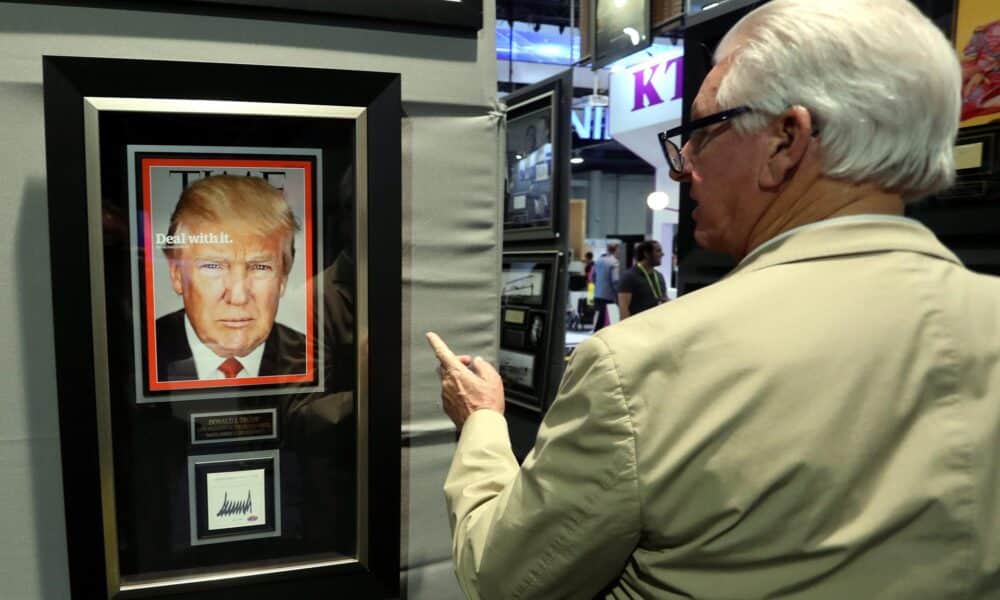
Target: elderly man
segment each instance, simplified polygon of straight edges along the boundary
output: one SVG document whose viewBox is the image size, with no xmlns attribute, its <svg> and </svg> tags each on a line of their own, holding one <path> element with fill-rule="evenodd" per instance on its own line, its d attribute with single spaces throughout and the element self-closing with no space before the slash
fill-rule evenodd
<svg viewBox="0 0 1000 600">
<path fill-rule="evenodd" d="M 676 177 L 691 184 L 698 243 L 741 259 L 725 280 L 603 330 L 577 348 L 532 451 L 520 467 L 509 450 L 501 383 L 487 362 L 455 357 L 435 334 L 428 335 L 441 360 L 444 409 L 463 430 L 445 488 L 453 525 L 455 567 L 462 587 L 471 598 L 732 598 L 881 599 L 1000 598 L 1000 279 L 971 273 L 922 225 L 902 217 L 904 202 L 940 190 L 952 182 L 960 81 L 958 60 L 945 37 L 906 0 L 775 0 L 747 15 L 723 40 L 692 109 L 688 143 L 667 153 Z"/>
<path fill-rule="evenodd" d="M 183 298 L 184 308 L 156 319 L 156 372 L 160 381 L 225 379 L 232 380 L 306 372 L 306 336 L 274 321 L 294 258 L 294 235 L 299 225 L 281 192 L 259 178 L 217 174 L 197 181 L 184 190 L 171 218 L 167 239 L 174 242 L 164 248 L 173 290 Z"/>
</svg>

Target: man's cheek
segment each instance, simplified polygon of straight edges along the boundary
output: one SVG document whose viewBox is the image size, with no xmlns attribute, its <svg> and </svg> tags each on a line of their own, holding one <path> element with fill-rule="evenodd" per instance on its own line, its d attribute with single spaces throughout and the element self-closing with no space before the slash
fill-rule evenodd
<svg viewBox="0 0 1000 600">
<path fill-rule="evenodd" d="M 258 299 L 260 304 L 276 309 L 283 292 L 283 286 L 272 283 L 264 283 L 254 290 L 254 296 Z"/>
</svg>

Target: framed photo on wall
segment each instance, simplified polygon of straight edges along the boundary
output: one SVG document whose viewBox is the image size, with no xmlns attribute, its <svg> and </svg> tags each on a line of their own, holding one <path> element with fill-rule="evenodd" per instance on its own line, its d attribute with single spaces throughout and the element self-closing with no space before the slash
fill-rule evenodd
<svg viewBox="0 0 1000 600">
<path fill-rule="evenodd" d="M 561 74 L 515 92 L 505 98 L 507 123 L 505 148 L 506 168 L 503 220 L 504 242 L 540 240 L 554 241 L 565 235 L 568 209 L 569 181 L 570 123 L 571 77 Z"/>
<path fill-rule="evenodd" d="M 545 412 L 549 399 L 550 379 L 557 377 L 562 373 L 551 373 L 550 363 L 554 353 L 561 358 L 559 351 L 562 342 L 553 345 L 553 332 L 560 271 L 560 253 L 556 251 L 504 251 L 502 264 L 501 311 L 501 328 L 499 358 L 499 371 L 504 383 L 507 401 L 534 412 Z"/>
<path fill-rule="evenodd" d="M 44 81 L 52 272 L 59 275 L 53 298 L 69 558 L 73 597 L 122 599 L 156 597 L 214 598 L 236 593 L 308 597 L 334 588 L 351 597 L 392 597 L 398 594 L 400 470 L 400 82 L 397 74 L 225 64 L 44 57 Z"/>
<path fill-rule="evenodd" d="M 957 4 L 957 12 L 955 22 L 955 45 L 962 64 L 962 99 L 961 126 L 965 127 L 985 124 L 1000 118 L 1000 13 L 994 0 L 959 0 Z"/>
</svg>

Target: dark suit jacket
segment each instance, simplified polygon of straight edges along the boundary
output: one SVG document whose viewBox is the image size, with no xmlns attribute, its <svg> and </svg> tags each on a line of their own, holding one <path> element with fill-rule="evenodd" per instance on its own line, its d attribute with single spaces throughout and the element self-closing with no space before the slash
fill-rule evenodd
<svg viewBox="0 0 1000 600">
<path fill-rule="evenodd" d="M 193 355 L 186 338 L 184 323 L 184 310 L 182 309 L 156 319 L 157 370 L 161 381 L 195 380 L 197 376 Z M 265 342 L 258 376 L 297 374 L 305 373 L 306 349 L 306 339 L 304 335 L 279 323 L 274 324 Z"/>
</svg>

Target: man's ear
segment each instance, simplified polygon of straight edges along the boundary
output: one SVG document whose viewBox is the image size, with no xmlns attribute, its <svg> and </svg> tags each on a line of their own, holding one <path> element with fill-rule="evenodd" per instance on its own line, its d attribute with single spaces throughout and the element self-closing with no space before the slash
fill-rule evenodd
<svg viewBox="0 0 1000 600">
<path fill-rule="evenodd" d="M 791 178 L 804 158 L 812 137 L 813 124 L 811 115 L 807 109 L 801 106 L 793 106 L 785 111 L 770 124 L 766 130 L 768 134 L 766 142 L 767 158 L 761 166 L 759 174 L 759 184 L 762 189 L 774 190 Z"/>
<path fill-rule="evenodd" d="M 177 260 L 168 257 L 169 272 L 172 286 L 176 294 L 181 295 L 183 291 L 181 270 Z"/>
<path fill-rule="evenodd" d="M 284 296 L 285 291 L 288 278 L 286 274 L 281 280 L 281 282 L 279 288 L 279 298 Z"/>
</svg>

